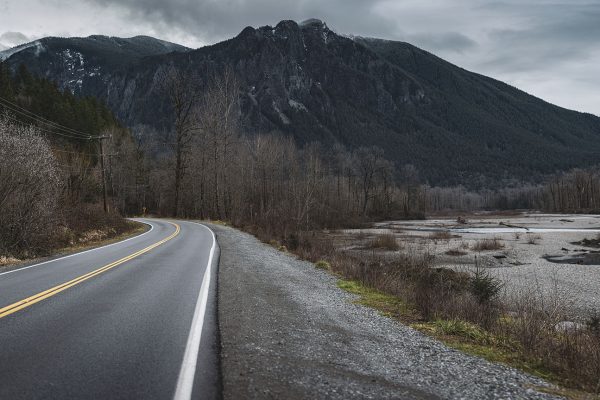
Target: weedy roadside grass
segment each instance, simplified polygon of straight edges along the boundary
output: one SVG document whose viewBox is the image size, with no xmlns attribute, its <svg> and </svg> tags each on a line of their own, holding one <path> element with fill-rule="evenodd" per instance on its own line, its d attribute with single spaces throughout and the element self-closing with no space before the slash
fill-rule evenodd
<svg viewBox="0 0 600 400">
<path fill-rule="evenodd" d="M 527 356 L 518 342 L 512 338 L 488 331 L 473 323 L 457 319 L 436 319 L 432 321 L 424 321 L 416 309 L 397 297 L 366 287 L 359 282 L 340 279 L 337 287 L 359 296 L 357 303 L 377 310 L 384 316 L 396 319 L 412 328 L 441 341 L 448 346 L 465 353 L 486 359 L 491 362 L 500 363 L 516 368 L 560 386 L 555 388 L 535 387 L 534 389 L 576 400 L 596 400 L 600 399 L 599 395 L 563 386 L 570 383 L 546 367 L 539 358 Z"/>
<path fill-rule="evenodd" d="M 359 297 L 356 303 L 378 310 L 382 315 L 395 318 L 405 323 L 409 323 L 420 320 L 417 311 L 397 296 L 390 295 L 365 286 L 359 282 L 354 280 L 349 280 L 339 279 L 337 285 L 342 289 Z"/>
<path fill-rule="evenodd" d="M 328 261 L 320 260 L 316 262 L 315 265 L 317 268 L 329 271 L 331 270 L 331 266 Z"/>
</svg>

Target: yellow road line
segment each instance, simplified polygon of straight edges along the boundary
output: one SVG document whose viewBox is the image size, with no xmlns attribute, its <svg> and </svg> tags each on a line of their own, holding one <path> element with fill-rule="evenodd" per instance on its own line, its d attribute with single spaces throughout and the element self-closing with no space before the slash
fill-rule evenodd
<svg viewBox="0 0 600 400">
<path fill-rule="evenodd" d="M 90 272 L 64 283 L 51 288 L 29 297 L 4 307 L 0 309 L 0 319 L 57 294 L 65 290 L 113 268 L 146 253 L 172 239 L 180 233 L 180 226 L 177 224 L 169 222 L 171 224 L 176 227 L 175 232 L 169 236 L 149 246 L 130 255 Z"/>
</svg>

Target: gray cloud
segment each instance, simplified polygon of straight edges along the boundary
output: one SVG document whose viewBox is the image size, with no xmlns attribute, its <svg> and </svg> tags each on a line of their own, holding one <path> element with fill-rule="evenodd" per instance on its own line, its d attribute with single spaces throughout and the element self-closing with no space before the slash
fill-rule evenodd
<svg viewBox="0 0 600 400">
<path fill-rule="evenodd" d="M 491 31 L 489 37 L 496 55 L 488 58 L 482 65 L 488 68 L 517 71 L 535 71 L 543 65 L 577 62 L 584 62 L 592 58 L 600 52 L 600 3 L 557 5 L 553 7 L 530 7 L 531 14 L 535 16 L 529 22 L 529 26 L 524 26 L 519 29 L 503 29 Z"/>
<path fill-rule="evenodd" d="M 436 34 L 426 33 L 410 35 L 406 35 L 405 40 L 412 43 L 417 43 L 422 46 L 434 50 L 444 49 L 444 51 L 462 53 L 472 48 L 477 46 L 477 42 L 463 34 L 456 32 L 447 32 Z"/>
<path fill-rule="evenodd" d="M 5 32 L 0 35 L 0 47 L 8 48 L 16 46 L 30 41 L 30 38 L 19 32 L 12 32 L 8 31 L 10 32 Z"/>
<path fill-rule="evenodd" d="M 283 19 L 301 20 L 312 17 L 323 19 L 333 30 L 342 33 L 407 41 L 465 68 L 500 79 L 559 105 L 600 114 L 600 79 L 596 76 L 600 59 L 600 0 L 306 0 L 84 0 L 77 2 L 66 0 L 21 0 L 17 2 L 0 2 L 0 26 L 7 30 L 18 31 L 35 38 L 46 35 L 83 36 L 96 33 L 123 36 L 145 34 L 195 47 L 214 43 L 234 36 L 246 26 L 273 25 Z"/>
<path fill-rule="evenodd" d="M 394 28 L 392 21 L 384 21 L 377 15 L 373 13 L 374 8 L 383 1 L 377 0 L 368 2 L 363 0 L 329 0 L 326 4 L 321 0 L 278 1 L 274 0 L 241 0 L 225 1 L 203 0 L 173 0 L 166 2 L 162 0 L 85 0 L 92 4 L 100 5 L 106 8 L 118 7 L 127 11 L 131 17 L 141 20 L 154 20 L 161 30 L 167 31 L 176 27 L 184 30 L 197 38 L 199 42 L 210 43 L 228 38 L 239 32 L 246 26 L 258 26 L 272 24 L 284 19 L 302 20 L 312 17 L 317 17 L 325 20 L 332 26 L 345 31 L 363 34 L 390 33 Z"/>
</svg>

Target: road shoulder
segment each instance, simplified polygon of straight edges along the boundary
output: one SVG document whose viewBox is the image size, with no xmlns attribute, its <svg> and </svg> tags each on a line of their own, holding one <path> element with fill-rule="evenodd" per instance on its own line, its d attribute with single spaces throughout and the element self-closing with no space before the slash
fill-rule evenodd
<svg viewBox="0 0 600 400">
<path fill-rule="evenodd" d="M 293 256 L 280 252 L 249 235 L 227 227 L 212 225 L 221 248 L 218 287 L 218 313 L 221 338 L 221 360 L 224 398 L 285 398 L 289 399 L 312 398 L 405 398 L 420 399 L 453 398 L 477 399 L 488 398 L 520 398 L 535 399 L 554 398 L 531 388 L 546 385 L 543 381 L 508 367 L 491 363 L 449 348 L 439 342 L 397 322 L 382 316 L 373 310 L 353 303 L 356 297 L 338 288 L 334 277 Z"/>
</svg>

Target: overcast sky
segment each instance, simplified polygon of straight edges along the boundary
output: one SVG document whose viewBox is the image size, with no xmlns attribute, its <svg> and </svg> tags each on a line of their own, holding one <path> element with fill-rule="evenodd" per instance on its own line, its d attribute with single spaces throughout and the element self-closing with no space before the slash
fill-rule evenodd
<svg viewBox="0 0 600 400">
<path fill-rule="evenodd" d="M 467 69 L 502 80 L 555 104 L 600 115 L 600 0 L 370 0 L 70 0 L 0 0 L 0 48 L 45 36 L 84 36 L 95 34 L 121 36 L 148 35 L 194 47 L 198 47 L 232 37 L 246 26 L 274 25 L 282 19 L 302 20 L 313 17 L 324 20 L 331 29 L 340 33 L 407 41 Z"/>
</svg>

